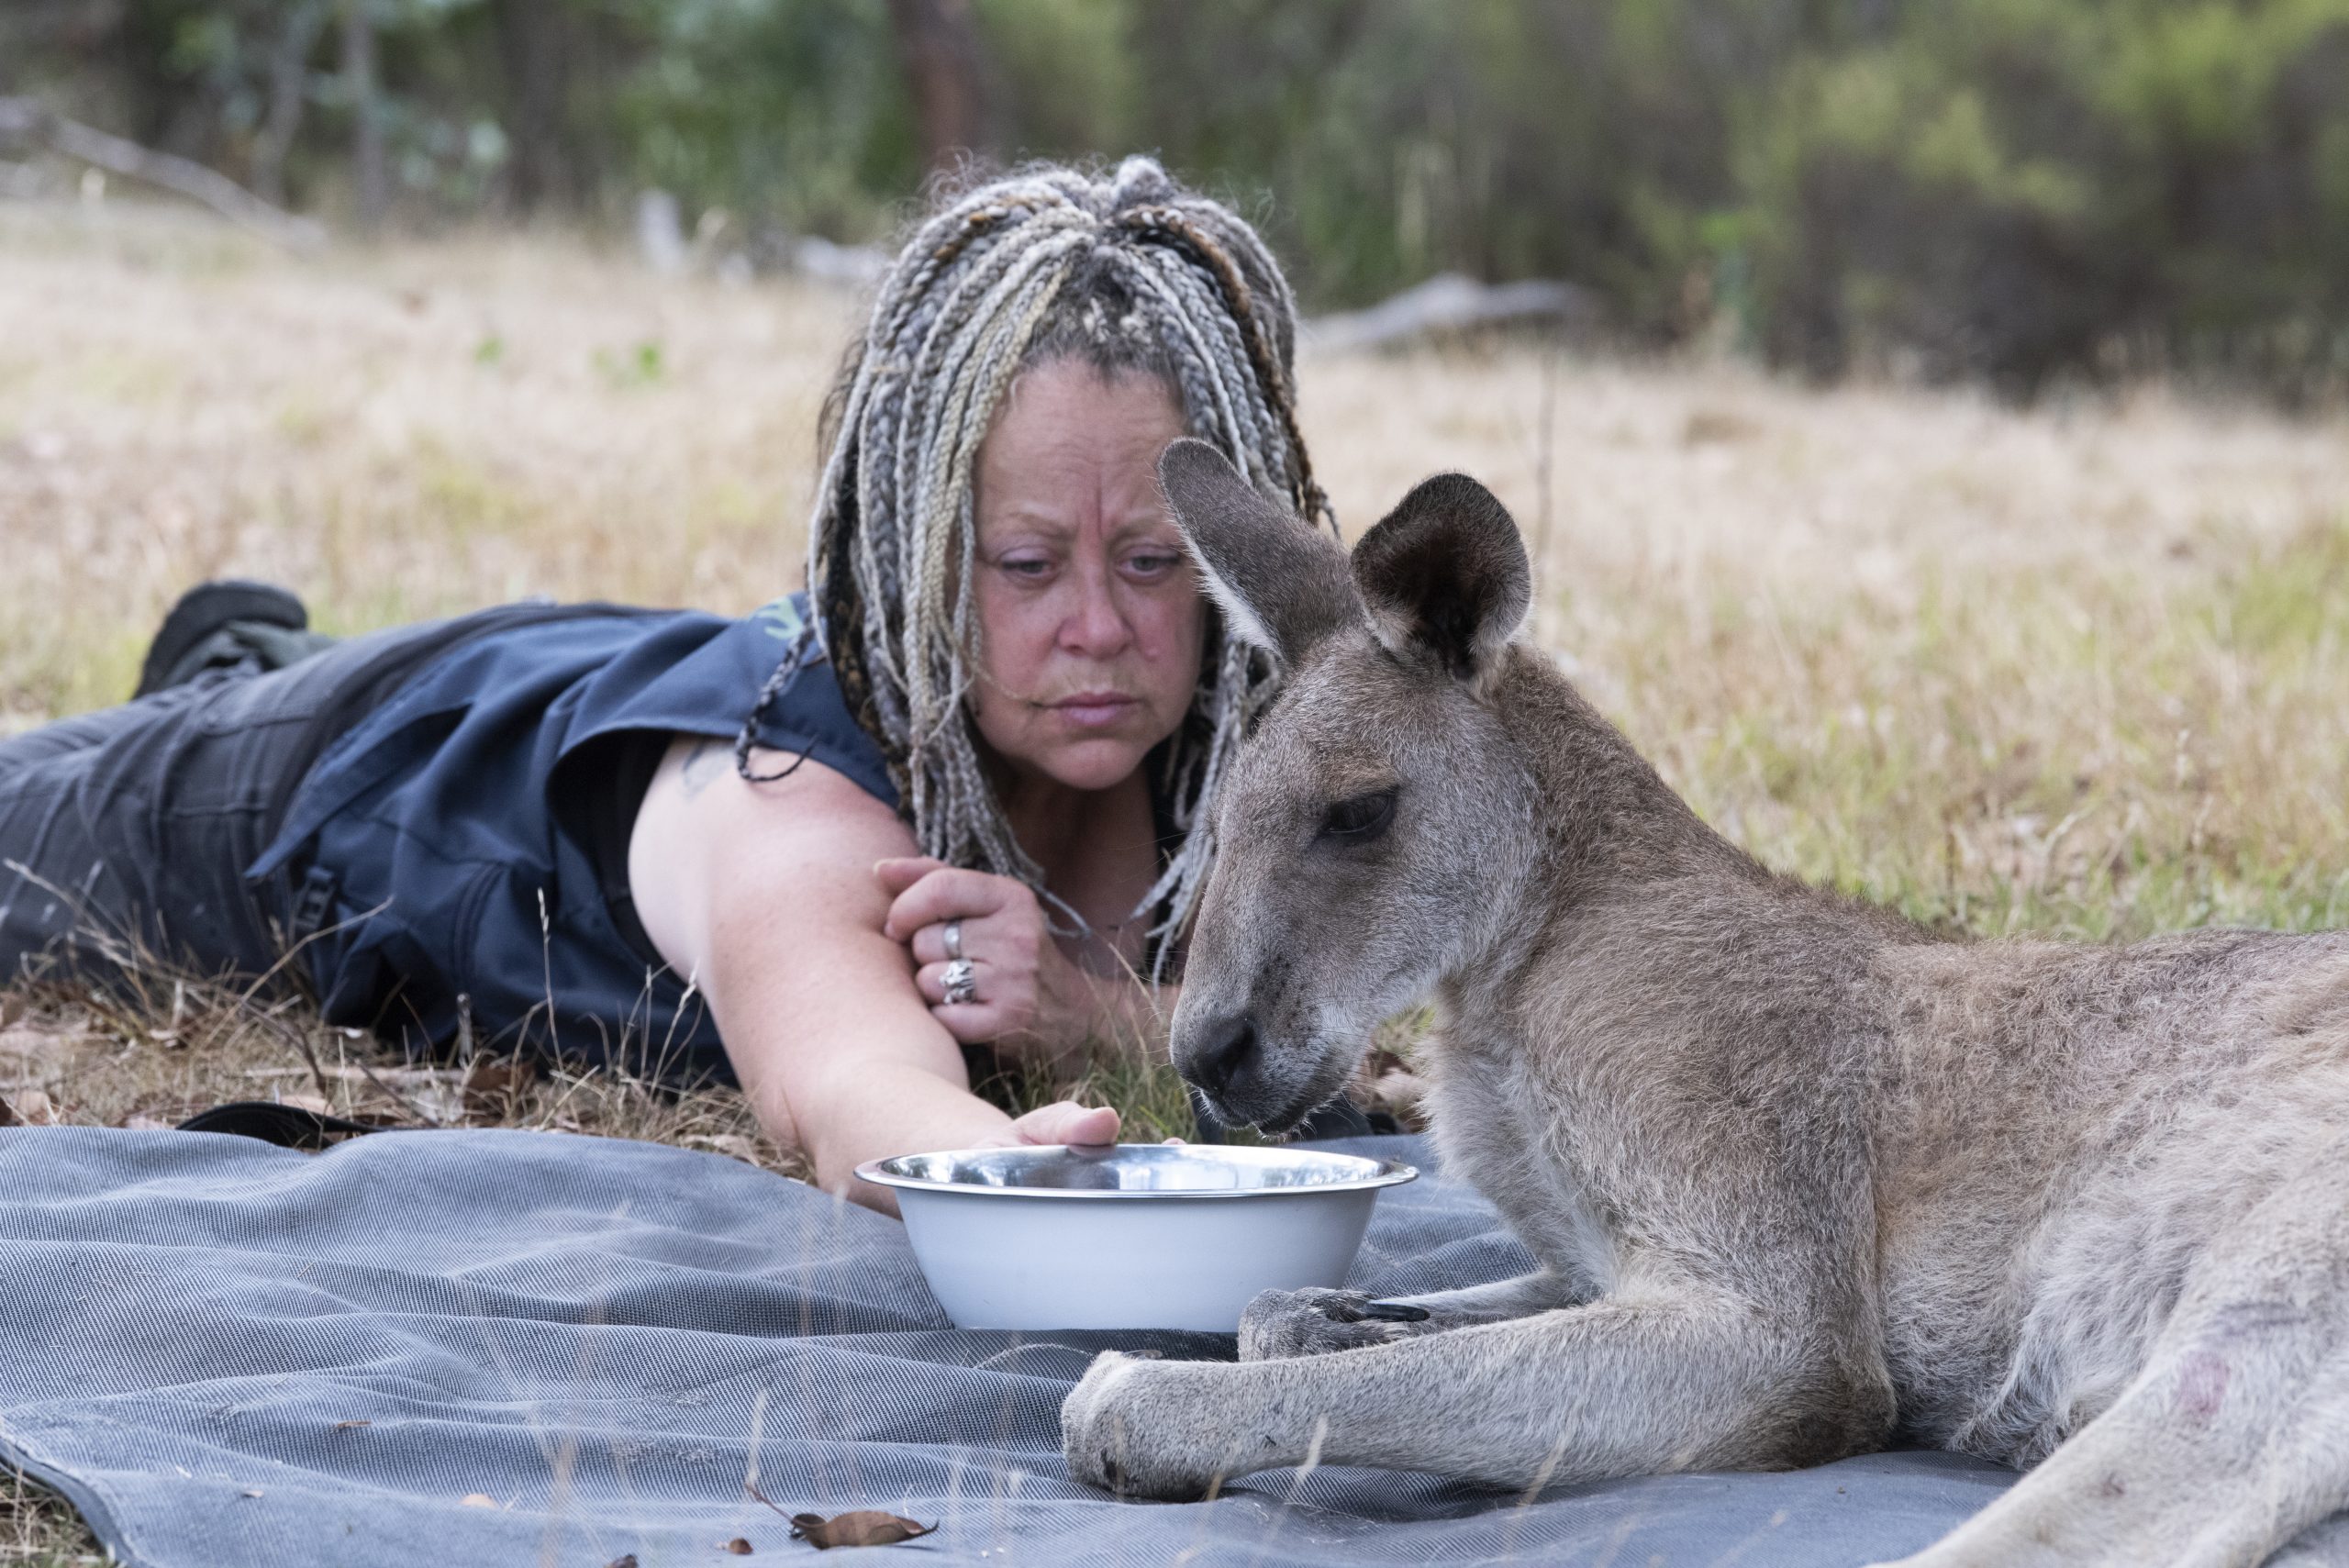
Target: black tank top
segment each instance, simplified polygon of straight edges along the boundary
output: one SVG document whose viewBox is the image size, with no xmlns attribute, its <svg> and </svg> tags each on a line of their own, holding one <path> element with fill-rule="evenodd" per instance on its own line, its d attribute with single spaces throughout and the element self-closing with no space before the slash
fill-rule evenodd
<svg viewBox="0 0 2349 1568">
<path fill-rule="evenodd" d="M 674 1081 L 731 1077 L 714 1025 L 685 977 L 669 973 L 642 934 L 626 889 L 627 835 L 667 740 L 679 733 L 732 740 L 804 626 L 805 600 L 795 595 L 738 621 L 701 613 L 599 606 L 473 638 L 420 669 L 322 753 L 297 789 L 280 836 L 248 874 L 259 877 L 288 863 L 300 873 L 303 956 L 330 1023 L 364 1026 L 409 1043 L 442 1047 L 466 1031 L 485 1049 L 537 1051 Z M 818 652 L 757 717 L 758 743 L 824 762 L 894 808 L 897 800 L 881 751 L 850 716 L 829 666 Z"/>
</svg>

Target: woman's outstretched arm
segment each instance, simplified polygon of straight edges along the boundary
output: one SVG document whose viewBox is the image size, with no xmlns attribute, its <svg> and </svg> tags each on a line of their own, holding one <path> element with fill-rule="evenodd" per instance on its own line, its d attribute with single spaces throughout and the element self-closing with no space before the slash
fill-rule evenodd
<svg viewBox="0 0 2349 1568">
<path fill-rule="evenodd" d="M 889 808 L 836 772 L 810 760 L 784 779 L 752 784 L 737 774 L 729 744 L 685 738 L 674 744 L 646 795 L 630 842 L 629 878 L 639 917 L 666 962 L 703 989 L 740 1081 L 770 1136 L 807 1155 L 825 1189 L 894 1213 L 888 1193 L 853 1180 L 859 1162 L 918 1151 L 1019 1142 L 1110 1141 L 1117 1136 L 1116 1111 L 1057 1104 L 1015 1121 L 971 1092 L 960 1049 L 915 985 L 912 957 L 883 929 L 892 902 L 873 872 L 876 862 L 917 852 L 911 835 Z M 790 759 L 755 752 L 756 772 L 777 773 Z"/>
</svg>

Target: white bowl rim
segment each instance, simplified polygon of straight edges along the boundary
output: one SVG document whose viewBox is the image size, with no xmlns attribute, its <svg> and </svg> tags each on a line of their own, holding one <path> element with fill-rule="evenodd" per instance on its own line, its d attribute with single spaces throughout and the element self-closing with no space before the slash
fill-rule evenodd
<svg viewBox="0 0 2349 1568">
<path fill-rule="evenodd" d="M 1400 1184 L 1416 1179 L 1420 1172 L 1407 1163 L 1332 1151 L 1296 1151 L 1319 1160 L 1347 1162 L 1363 1167 L 1360 1174 L 1350 1179 L 1308 1185 L 1174 1189 L 1118 1189 L 991 1185 L 935 1180 L 890 1168 L 905 1162 L 1019 1152 L 1038 1155 L 1074 1149 L 1163 1150 L 1176 1146 L 1241 1157 L 1233 1163 L 1263 1166 L 1276 1163 L 1279 1156 L 1292 1151 L 1276 1147 L 1203 1144 L 1184 1146 L 1146 1143 L 1108 1145 L 1026 1145 L 1015 1150 L 1000 1148 L 922 1151 L 862 1162 L 853 1172 L 858 1179 L 876 1185 L 971 1197 L 1015 1196 L 1062 1200 L 1112 1201 L 1163 1200 L 1217 1201 L 1356 1192 Z"/>
</svg>

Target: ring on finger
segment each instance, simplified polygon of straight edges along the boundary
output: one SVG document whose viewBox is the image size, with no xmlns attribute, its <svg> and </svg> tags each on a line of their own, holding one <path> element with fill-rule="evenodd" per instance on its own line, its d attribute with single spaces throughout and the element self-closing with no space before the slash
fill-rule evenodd
<svg viewBox="0 0 2349 1568">
<path fill-rule="evenodd" d="M 962 920 L 958 918 L 946 922 L 942 929 L 942 939 L 945 954 L 949 962 L 961 962 L 963 958 Z"/>
<path fill-rule="evenodd" d="M 944 1003 L 951 1005 L 970 1004 L 977 999 L 974 965 L 967 959 L 955 958 L 947 964 L 941 977 Z"/>
</svg>

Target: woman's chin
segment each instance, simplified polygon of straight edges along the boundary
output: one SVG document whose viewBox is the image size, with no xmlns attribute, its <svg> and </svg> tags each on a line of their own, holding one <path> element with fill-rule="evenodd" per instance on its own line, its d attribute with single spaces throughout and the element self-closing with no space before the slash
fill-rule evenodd
<svg viewBox="0 0 2349 1568">
<path fill-rule="evenodd" d="M 1150 748 L 1125 738 L 1103 736 L 1069 739 L 1059 742 L 1027 759 L 1030 766 L 1068 788 L 1093 792 L 1111 788 L 1130 779 L 1147 755 Z"/>
</svg>

